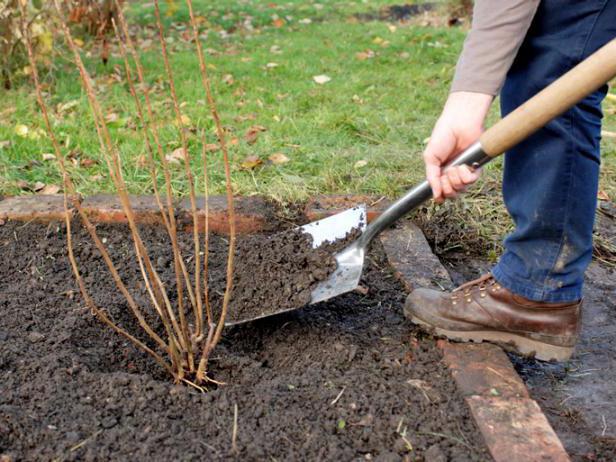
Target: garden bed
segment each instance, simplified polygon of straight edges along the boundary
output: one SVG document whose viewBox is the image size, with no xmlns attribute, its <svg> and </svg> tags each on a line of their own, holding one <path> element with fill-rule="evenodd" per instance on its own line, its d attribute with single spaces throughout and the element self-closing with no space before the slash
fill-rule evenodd
<svg viewBox="0 0 616 462">
<path fill-rule="evenodd" d="M 81 301 L 66 258 L 64 226 L 54 222 L 47 225 L 9 221 L 0 227 L 0 454 L 13 459 L 95 459 L 168 460 L 172 459 L 311 460 L 489 460 L 483 440 L 432 339 L 423 337 L 401 315 L 405 291 L 392 274 L 379 243 L 368 255 L 361 291 L 341 296 L 330 302 L 227 330 L 225 340 L 214 352 L 210 368 L 213 379 L 227 383 L 203 393 L 186 385 L 174 385 L 156 363 L 94 318 Z M 119 294 L 83 230 L 77 230 L 76 254 L 95 300 L 119 322 L 136 331 L 123 297 Z M 141 277 L 134 267 L 132 243 L 124 226 L 101 224 L 98 229 L 128 286 L 140 291 Z M 153 260 L 164 267 L 169 251 L 163 231 L 157 227 L 143 228 Z M 212 252 L 212 272 L 222 271 L 225 252 Z M 213 248 L 225 249 L 223 237 L 213 237 Z M 184 247 L 190 248 L 190 235 L 184 235 Z M 172 270 L 162 274 L 171 280 Z"/>
</svg>

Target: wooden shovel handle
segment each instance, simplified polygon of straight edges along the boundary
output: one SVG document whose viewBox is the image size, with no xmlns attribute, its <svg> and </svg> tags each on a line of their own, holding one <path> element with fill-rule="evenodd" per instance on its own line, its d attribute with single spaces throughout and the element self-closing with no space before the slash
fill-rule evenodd
<svg viewBox="0 0 616 462">
<path fill-rule="evenodd" d="M 616 76 L 616 39 L 613 39 L 604 46 L 540 92 L 527 101 L 482 134 L 479 141 L 485 153 L 491 157 L 496 157 L 525 139 L 554 118 L 563 113 L 581 100 Z"/>
</svg>

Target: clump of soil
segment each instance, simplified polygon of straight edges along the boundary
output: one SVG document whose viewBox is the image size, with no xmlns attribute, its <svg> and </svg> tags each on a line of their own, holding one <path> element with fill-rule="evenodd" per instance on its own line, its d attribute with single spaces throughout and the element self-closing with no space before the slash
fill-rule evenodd
<svg viewBox="0 0 616 462">
<path fill-rule="evenodd" d="M 310 302 L 312 289 L 321 281 L 326 279 L 336 268 L 336 262 L 332 253 L 321 247 L 313 249 L 311 236 L 298 230 L 290 230 L 284 232 L 267 235 L 244 236 L 240 238 L 235 255 L 235 266 L 232 296 L 227 321 L 236 321 L 260 317 L 281 311 L 306 305 Z M 215 294 L 222 292 L 219 287 L 224 284 L 224 280 L 216 277 L 225 273 L 214 270 L 212 281 Z M 215 298 L 215 306 L 221 306 Z"/>
<path fill-rule="evenodd" d="M 442 460 L 473 461 L 490 459 L 468 410 L 431 338 L 423 338 L 401 314 L 405 293 L 391 272 L 379 244 L 370 251 L 361 283 L 368 293 L 348 293 L 328 302 L 226 330 L 224 340 L 214 352 L 209 368 L 214 378 L 227 384 L 202 393 L 184 385 L 174 385 L 155 362 L 95 319 L 81 301 L 65 254 L 65 231 L 60 224 L 8 223 L 0 227 L 0 454 L 16 460 L 176 460 Z M 117 290 L 84 231 L 77 229 L 74 243 L 83 272 L 96 302 L 107 310 L 113 319 L 137 332 L 124 298 Z M 136 293 L 143 290 L 141 276 L 135 269 L 133 243 L 124 227 L 104 226 L 98 227 L 127 286 Z M 144 228 L 143 237 L 164 281 L 171 287 L 174 279 L 164 232 L 158 228 Z M 226 242 L 219 236 L 212 239 L 211 272 L 224 268 Z M 188 253 L 192 245 L 190 235 L 182 236 L 181 248 Z"/>
</svg>

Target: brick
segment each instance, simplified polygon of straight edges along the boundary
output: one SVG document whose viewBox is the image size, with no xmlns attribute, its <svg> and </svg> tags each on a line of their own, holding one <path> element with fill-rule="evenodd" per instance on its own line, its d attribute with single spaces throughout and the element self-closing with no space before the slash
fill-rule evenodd
<svg viewBox="0 0 616 462">
<path fill-rule="evenodd" d="M 127 223 L 127 218 L 122 208 L 120 200 L 116 195 L 106 194 L 100 194 L 85 198 L 82 202 L 82 208 L 92 222 L 101 223 Z M 162 219 L 154 196 L 134 196 L 130 195 L 130 202 L 137 222 L 145 224 L 153 224 L 162 223 Z"/>
<path fill-rule="evenodd" d="M 467 403 L 488 447 L 491 454 L 496 462 L 566 462 L 570 460 L 559 439 L 536 402 L 527 398 L 516 398 L 471 396 L 466 398 Z"/>
<path fill-rule="evenodd" d="M 274 206 L 262 198 L 257 196 L 234 197 L 234 207 L 236 223 L 236 233 L 244 234 L 277 229 L 279 224 Z M 209 201 L 209 227 L 212 232 L 223 234 L 229 234 L 229 221 L 227 213 L 227 201 L 225 196 L 210 196 Z M 190 231 L 194 228 L 191 213 L 190 199 L 185 199 L 179 204 L 183 211 L 182 222 L 185 226 L 185 230 Z M 200 232 L 204 232 L 205 226 L 205 199 L 201 197 L 196 200 L 198 219 L 198 228 Z"/>
<path fill-rule="evenodd" d="M 29 221 L 34 220 L 42 222 L 46 222 L 60 220 L 64 220 L 65 214 L 63 199 L 63 194 L 55 194 L 53 195 L 35 195 L 12 197 L 0 201 L 0 220 L 6 220 Z"/>
<path fill-rule="evenodd" d="M 440 340 L 437 345 L 443 350 L 443 360 L 449 368 L 461 393 L 465 396 L 478 395 L 488 397 L 497 396 L 507 398 L 528 398 L 529 394 L 525 385 L 513 367 L 507 356 L 500 347 L 490 344 L 464 344 L 452 343 Z"/>
<path fill-rule="evenodd" d="M 453 284 L 447 271 L 432 251 L 421 230 L 410 220 L 402 220 L 395 228 L 391 228 L 383 232 L 379 237 L 382 243 L 390 265 L 394 268 L 395 274 L 409 292 L 416 287 L 425 287 L 443 290 L 453 289 Z"/>
<path fill-rule="evenodd" d="M 367 206 L 367 220 L 371 221 L 380 215 L 390 203 L 382 197 L 378 198 L 368 195 L 323 195 L 310 200 L 305 206 L 304 213 L 307 218 L 310 222 L 322 219 L 351 208 L 358 205 L 363 204 Z"/>
</svg>

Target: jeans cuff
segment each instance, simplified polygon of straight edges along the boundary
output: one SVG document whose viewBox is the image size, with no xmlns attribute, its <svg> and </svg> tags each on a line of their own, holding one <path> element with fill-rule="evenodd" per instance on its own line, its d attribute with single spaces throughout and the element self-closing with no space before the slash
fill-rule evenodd
<svg viewBox="0 0 616 462">
<path fill-rule="evenodd" d="M 542 302 L 555 303 L 578 302 L 582 297 L 582 288 L 558 289 L 550 289 L 543 286 L 538 286 L 528 279 L 522 279 L 508 273 L 506 266 L 499 262 L 491 271 L 493 276 L 498 282 L 501 285 L 513 293 L 533 301 Z"/>
</svg>

